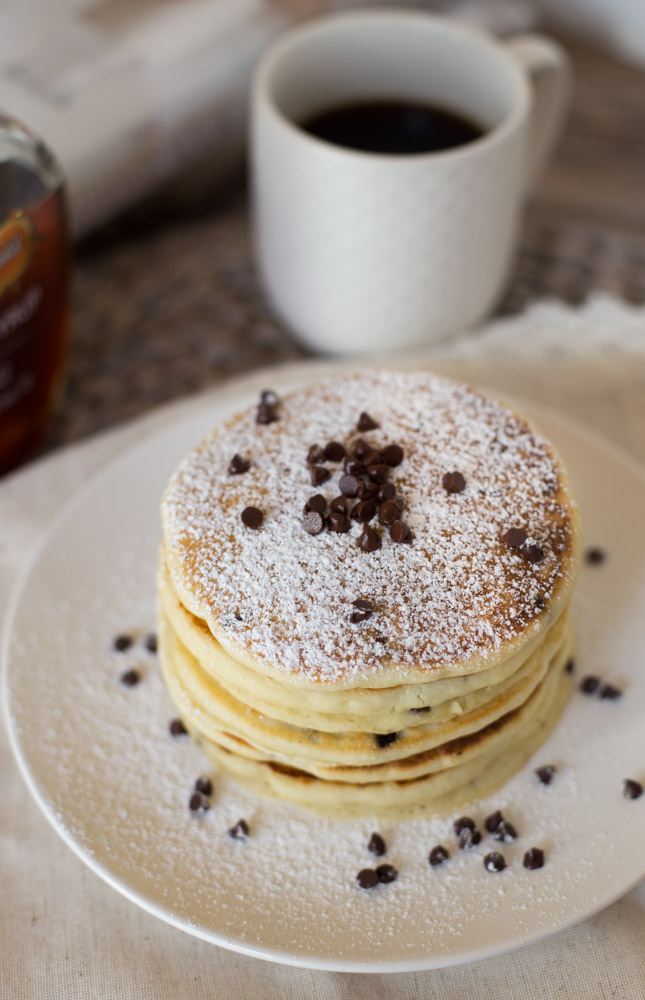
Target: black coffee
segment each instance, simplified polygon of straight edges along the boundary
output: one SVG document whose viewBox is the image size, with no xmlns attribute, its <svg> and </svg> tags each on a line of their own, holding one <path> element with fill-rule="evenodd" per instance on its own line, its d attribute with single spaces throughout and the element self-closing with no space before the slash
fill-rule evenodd
<svg viewBox="0 0 645 1000">
<path fill-rule="evenodd" d="M 373 100 L 342 105 L 319 112 L 301 124 L 304 130 L 317 137 L 333 144 L 367 152 L 386 154 L 414 154 L 440 151 L 457 147 L 481 137 L 484 131 L 479 125 L 459 114 L 432 105 L 394 100 Z"/>
</svg>

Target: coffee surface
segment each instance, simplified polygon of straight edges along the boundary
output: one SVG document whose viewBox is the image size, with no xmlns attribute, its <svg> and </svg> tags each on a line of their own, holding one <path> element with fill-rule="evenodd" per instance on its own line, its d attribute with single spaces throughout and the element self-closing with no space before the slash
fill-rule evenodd
<svg viewBox="0 0 645 1000">
<path fill-rule="evenodd" d="M 302 123 L 303 130 L 332 144 L 367 152 L 398 155 L 436 152 L 461 146 L 482 136 L 484 131 L 478 124 L 459 114 L 433 105 L 403 101 L 381 99 L 377 100 L 348 103 L 320 111 Z"/>
</svg>

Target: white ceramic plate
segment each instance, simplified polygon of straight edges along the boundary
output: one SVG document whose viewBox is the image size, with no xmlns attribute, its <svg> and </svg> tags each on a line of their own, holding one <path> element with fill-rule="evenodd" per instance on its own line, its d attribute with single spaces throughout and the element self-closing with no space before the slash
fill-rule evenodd
<svg viewBox="0 0 645 1000">
<path fill-rule="evenodd" d="M 49 820 L 80 857 L 115 888 L 160 918 L 222 946 L 275 961 L 341 971 L 389 972 L 430 968 L 487 956 L 529 942 L 590 915 L 624 893 L 645 874 L 642 834 L 645 823 L 645 796 L 633 802 L 622 797 L 623 778 L 645 778 L 645 531 L 645 478 L 638 468 L 602 442 L 552 414 L 525 407 L 563 453 L 581 504 L 588 543 L 600 544 L 609 554 L 603 566 L 584 566 L 574 604 L 579 643 L 576 676 L 598 674 L 625 690 L 621 700 L 609 703 L 575 692 L 555 733 L 527 767 L 494 796 L 465 810 L 481 823 L 487 814 L 500 807 L 521 834 L 516 842 L 499 846 L 488 836 L 471 852 L 457 851 L 450 818 L 394 824 L 373 821 L 325 822 L 290 807 L 258 799 L 216 776 L 212 809 L 199 819 L 186 809 L 193 782 L 207 765 L 188 739 L 170 737 L 167 724 L 175 714 L 142 638 L 154 627 L 154 570 L 159 534 L 158 504 L 163 487 L 174 466 L 213 424 L 252 399 L 248 384 L 143 441 L 90 482 L 57 519 L 18 592 L 4 652 L 6 708 L 13 747 L 26 780 Z M 356 887 L 356 871 L 376 863 L 365 847 L 372 829 L 380 829 L 388 844 L 386 860 L 398 868 L 398 880 L 368 892 Z M 522 866 L 523 852 L 533 845 L 546 850 L 545 868 L 530 872 Z M 503 851 L 509 866 L 501 875 L 485 871 L 482 856 L 495 848 Z M 428 866 L 428 850 L 440 841 L 451 850 L 451 859 L 439 869 Z M 305 379 L 301 371 L 274 374 L 271 386 L 282 392 Z M 252 828 L 248 842 L 233 841 L 225 831 L 242 816 Z M 551 786 L 539 785 L 532 768 L 549 762 L 558 768 Z M 118 680 L 124 669 L 137 666 L 144 676 L 138 687 L 126 688 Z M 121 655 L 112 649 L 113 636 L 123 632 L 137 636 L 133 647 Z"/>
</svg>

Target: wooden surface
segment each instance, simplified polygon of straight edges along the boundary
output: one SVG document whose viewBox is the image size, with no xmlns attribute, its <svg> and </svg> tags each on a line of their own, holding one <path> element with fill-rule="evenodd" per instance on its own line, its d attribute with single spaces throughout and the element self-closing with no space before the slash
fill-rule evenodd
<svg viewBox="0 0 645 1000">
<path fill-rule="evenodd" d="M 272 316 L 257 281 L 251 253 L 246 195 L 240 182 L 226 196 L 213 195 L 193 179 L 140 208 L 81 247 L 77 257 L 74 332 L 67 397 L 50 431 L 47 448 L 69 442 L 137 415 L 162 402 L 209 387 L 240 371 L 306 354 Z M 575 74 L 573 105 L 563 139 L 527 209 L 515 270 L 499 312 L 516 314 L 534 300 L 549 296 L 579 304 L 593 291 L 603 289 L 631 303 L 645 303 L 645 72 L 579 46 L 570 50 Z"/>
</svg>

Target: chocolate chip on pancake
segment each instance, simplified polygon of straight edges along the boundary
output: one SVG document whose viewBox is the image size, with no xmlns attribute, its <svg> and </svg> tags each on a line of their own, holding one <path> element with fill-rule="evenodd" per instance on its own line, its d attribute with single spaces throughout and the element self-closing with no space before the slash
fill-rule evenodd
<svg viewBox="0 0 645 1000">
<path fill-rule="evenodd" d="M 375 610 L 374 605 L 369 601 L 362 599 L 358 599 L 353 602 L 354 611 L 350 614 L 350 622 L 354 624 L 368 620 L 373 614 Z"/>
<path fill-rule="evenodd" d="M 320 486 L 331 477 L 331 473 L 325 466 L 319 465 L 310 465 L 310 479 L 313 486 Z"/>
<path fill-rule="evenodd" d="M 380 463 L 372 463 L 367 466 L 367 473 L 371 481 L 379 485 L 384 483 L 387 479 L 389 475 L 389 468 L 386 464 Z"/>
<path fill-rule="evenodd" d="M 517 832 L 515 827 L 509 822 L 504 819 L 503 818 L 494 832 L 494 839 L 503 842 L 511 841 L 517 839 Z"/>
<path fill-rule="evenodd" d="M 245 819 L 241 818 L 227 831 L 228 835 L 233 839 L 244 840 L 248 838 L 250 834 L 250 829 Z"/>
<path fill-rule="evenodd" d="M 601 682 L 600 678 L 593 675 L 586 675 L 581 681 L 579 686 L 581 691 L 586 694 L 595 694 L 600 686 Z"/>
<path fill-rule="evenodd" d="M 481 834 L 476 828 L 464 827 L 458 835 L 458 845 L 460 849 L 468 849 L 480 843 L 481 839 Z"/>
<path fill-rule="evenodd" d="M 304 506 L 303 512 L 306 513 L 313 511 L 323 514 L 327 511 L 327 502 L 322 494 L 315 494 L 307 500 Z"/>
<path fill-rule="evenodd" d="M 526 869 L 535 870 L 542 868 L 545 861 L 544 851 L 541 848 L 533 847 L 526 851 L 523 857 L 523 865 Z"/>
<path fill-rule="evenodd" d="M 194 791 L 189 800 L 189 809 L 196 814 L 202 814 L 210 809 L 210 803 L 207 797 L 200 791 Z"/>
<path fill-rule="evenodd" d="M 535 601 L 535 607 L 540 611 L 544 609 L 545 607 L 545 601 L 543 597 L 539 596 L 538 596 Z"/>
<path fill-rule="evenodd" d="M 127 687 L 134 687 L 141 681 L 141 674 L 135 669 L 130 669 L 121 674 L 120 680 L 123 685 Z"/>
<path fill-rule="evenodd" d="M 550 784 L 556 772 L 556 769 L 554 765 L 544 765 L 535 769 L 535 773 L 541 784 L 548 785 Z"/>
<path fill-rule="evenodd" d="M 637 799 L 641 797 L 643 793 L 643 787 L 641 783 L 633 779 L 623 779 L 623 794 L 625 798 L 632 799 Z"/>
<path fill-rule="evenodd" d="M 352 476 L 357 477 L 364 475 L 366 473 L 366 469 L 362 461 L 358 457 L 352 456 L 346 459 L 344 463 L 344 469 L 346 473 Z"/>
<path fill-rule="evenodd" d="M 603 683 L 598 690 L 598 697 L 602 700 L 616 700 L 622 697 L 622 691 L 617 687 L 609 683 Z"/>
<path fill-rule="evenodd" d="M 537 543 L 528 544 L 525 542 L 520 549 L 520 553 L 525 560 L 532 565 L 540 562 L 544 559 L 544 549 Z"/>
<path fill-rule="evenodd" d="M 381 539 L 378 533 L 367 524 L 365 524 L 363 528 L 362 532 L 357 541 L 357 545 L 365 552 L 372 552 L 381 548 Z"/>
<path fill-rule="evenodd" d="M 437 845 L 431 849 L 428 856 L 429 864 L 434 867 L 444 863 L 449 857 L 449 851 L 442 845 Z"/>
<path fill-rule="evenodd" d="M 377 745 L 381 748 L 385 748 L 395 742 L 398 736 L 397 731 L 392 733 L 382 734 L 375 734 L 375 738 Z"/>
<path fill-rule="evenodd" d="M 329 504 L 330 510 L 334 512 L 339 513 L 346 515 L 347 511 L 347 498 L 341 495 L 331 500 Z"/>
<path fill-rule="evenodd" d="M 228 467 L 228 470 L 231 475 L 240 475 L 246 473 L 250 467 L 250 461 L 243 458 L 240 454 L 236 453 L 231 460 Z"/>
<path fill-rule="evenodd" d="M 335 463 L 340 462 L 345 458 L 346 450 L 343 444 L 337 441 L 330 441 L 325 447 L 324 451 L 325 459 Z"/>
<path fill-rule="evenodd" d="M 113 642 L 113 646 L 116 651 L 122 652 L 127 650 L 133 644 L 133 640 L 131 636 L 123 634 L 116 636 Z"/>
<path fill-rule="evenodd" d="M 414 707 L 409 709 L 410 712 L 418 714 L 427 713 L 431 711 L 431 706 L 421 706 L 419 707 Z"/>
<path fill-rule="evenodd" d="M 503 813 L 499 810 L 498 810 L 486 817 L 484 825 L 487 831 L 493 833 L 497 830 L 499 826 L 504 820 Z"/>
<path fill-rule="evenodd" d="M 371 500 L 376 497 L 378 498 L 378 494 L 382 488 L 371 482 L 367 481 L 360 481 L 359 483 L 357 495 L 360 500 Z M 386 485 L 393 485 L 391 484 L 383 484 Z"/>
<path fill-rule="evenodd" d="M 372 500 L 361 500 L 354 507 L 351 515 L 353 519 L 357 520 L 361 523 L 367 523 L 375 517 L 377 510 L 376 503 Z"/>
<path fill-rule="evenodd" d="M 341 494 L 347 497 L 356 497 L 358 492 L 359 485 L 359 481 L 355 475 L 351 474 L 346 474 L 339 479 L 339 487 Z"/>
<path fill-rule="evenodd" d="M 351 522 L 344 514 L 336 512 L 331 512 L 328 516 L 327 522 L 329 530 L 338 533 L 345 533 L 349 531 Z"/>
<path fill-rule="evenodd" d="M 379 877 L 374 869 L 366 868 L 358 872 L 356 878 L 359 886 L 363 889 L 370 889 L 375 887 L 379 882 Z"/>
<path fill-rule="evenodd" d="M 370 448 L 363 457 L 362 461 L 366 467 L 377 464 L 382 465 L 386 464 L 380 451 L 374 448 Z"/>
<path fill-rule="evenodd" d="M 266 390 L 261 393 L 260 402 L 258 405 L 256 415 L 256 423 L 261 424 L 269 424 L 278 420 L 277 407 L 279 403 L 279 398 L 276 393 L 271 390 Z"/>
<path fill-rule="evenodd" d="M 397 444 L 389 444 L 382 451 L 383 460 L 389 467 L 397 467 L 403 461 L 404 455 L 403 448 Z"/>
<path fill-rule="evenodd" d="M 373 832 L 368 843 L 368 850 L 372 855 L 380 857 L 386 854 L 386 845 L 382 836 L 378 832 Z"/>
<path fill-rule="evenodd" d="M 325 460 L 325 454 L 322 448 L 317 444 L 310 445 L 307 455 L 307 464 L 313 465 L 321 463 Z"/>
<path fill-rule="evenodd" d="M 411 543 L 413 539 L 413 535 L 409 527 L 406 523 L 399 519 L 393 522 L 390 527 L 390 536 L 393 542 L 407 544 Z"/>
<path fill-rule="evenodd" d="M 248 506 L 241 512 L 241 520 L 245 526 L 253 530 L 258 530 L 262 525 L 264 518 L 264 514 L 259 508 L 252 506 Z"/>
<path fill-rule="evenodd" d="M 381 503 L 386 500 L 394 498 L 396 493 L 396 489 L 393 483 L 389 482 L 384 482 L 377 487 L 377 492 L 376 497 L 378 502 Z"/>
<path fill-rule="evenodd" d="M 453 821 L 453 830 L 457 836 L 461 833 L 463 829 L 475 829 L 476 827 L 475 821 L 471 817 L 463 816 Z"/>
<path fill-rule="evenodd" d="M 498 873 L 502 871 L 507 867 L 503 855 L 497 852 L 491 852 L 484 857 L 484 866 L 488 872 Z"/>
<path fill-rule="evenodd" d="M 386 500 L 378 507 L 378 518 L 380 523 L 386 526 L 390 526 L 396 521 L 400 519 L 400 506 L 391 500 Z"/>
<path fill-rule="evenodd" d="M 360 415 L 356 426 L 358 431 L 365 432 L 370 430 L 377 429 L 379 425 L 367 412 L 363 411 Z"/>
<path fill-rule="evenodd" d="M 148 651 L 152 653 L 156 653 L 158 646 L 157 635 L 154 633 L 149 633 L 146 637 L 144 643 L 145 647 Z"/>
<path fill-rule="evenodd" d="M 397 870 L 390 864 L 385 863 L 378 866 L 377 865 L 376 872 L 379 882 L 386 884 L 395 881 L 398 875 Z"/>
<path fill-rule="evenodd" d="M 321 533 L 325 526 L 325 520 L 322 514 L 318 511 L 311 510 L 304 514 L 302 523 L 305 530 L 311 535 L 315 536 Z"/>
<path fill-rule="evenodd" d="M 528 537 L 528 533 L 523 528 L 511 527 L 506 532 L 503 537 L 503 541 L 510 547 L 519 550 L 526 541 Z"/>
<path fill-rule="evenodd" d="M 207 776 L 201 776 L 195 780 L 195 791 L 200 792 L 205 796 L 209 796 L 212 794 L 213 788 L 211 779 Z"/>
<path fill-rule="evenodd" d="M 370 451 L 372 446 L 366 441 L 362 438 L 358 438 L 355 442 L 353 448 L 353 452 L 355 457 L 362 460 L 365 455 Z"/>
<path fill-rule="evenodd" d="M 182 736 L 183 735 L 187 735 L 187 730 L 184 724 L 180 718 L 172 719 L 169 725 L 169 730 L 170 734 L 174 737 Z"/>
<path fill-rule="evenodd" d="M 465 479 L 462 473 L 458 471 L 453 471 L 451 472 L 446 472 L 442 478 L 442 487 L 449 493 L 460 493 L 465 489 L 466 485 Z"/>
</svg>

